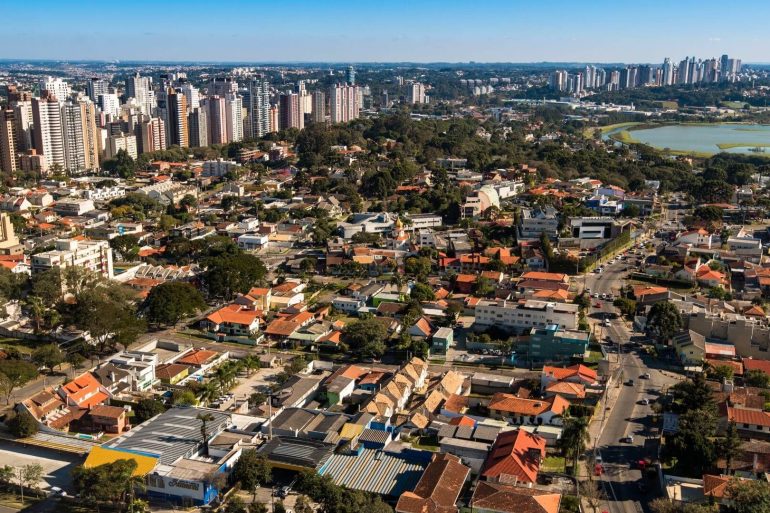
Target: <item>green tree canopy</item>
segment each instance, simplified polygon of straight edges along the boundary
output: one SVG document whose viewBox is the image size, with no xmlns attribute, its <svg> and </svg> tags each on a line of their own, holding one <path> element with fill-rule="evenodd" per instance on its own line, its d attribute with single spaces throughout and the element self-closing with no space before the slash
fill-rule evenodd
<svg viewBox="0 0 770 513">
<path fill-rule="evenodd" d="M 384 353 L 386 348 L 384 342 L 387 336 L 387 331 L 383 324 L 374 318 L 370 318 L 352 322 L 343 329 L 341 340 L 352 350 L 366 357 L 380 358 Z"/>
<path fill-rule="evenodd" d="M 159 324 L 172 325 L 187 317 L 191 316 L 204 309 L 206 304 L 200 292 L 192 285 L 185 282 L 171 281 L 163 283 L 152 288 L 144 304 L 148 321 Z"/>
<path fill-rule="evenodd" d="M 683 323 L 680 313 L 674 304 L 668 301 L 662 301 L 654 304 L 650 311 L 647 320 L 647 328 L 650 333 L 655 336 L 662 342 L 666 341 L 682 329 Z"/>
</svg>

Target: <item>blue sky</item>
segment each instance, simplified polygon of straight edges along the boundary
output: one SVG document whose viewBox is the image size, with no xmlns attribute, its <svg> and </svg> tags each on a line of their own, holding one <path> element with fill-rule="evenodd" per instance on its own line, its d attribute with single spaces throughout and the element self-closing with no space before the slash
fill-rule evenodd
<svg viewBox="0 0 770 513">
<path fill-rule="evenodd" d="M 479 61 L 532 62 L 543 61 L 634 62 L 660 62 L 666 55 L 678 60 L 687 55 L 710 57 L 728 53 L 749 62 L 770 62 L 770 36 L 766 30 L 770 17 L 770 1 L 660 0 L 527 0 L 401 0 L 381 1 L 357 0 L 207 1 L 199 0 L 69 1 L 36 0 L 32 2 L 6 2 L 2 9 L 5 21 L 0 36 L 0 58 L 247 61 L 336 61 L 340 62 L 393 61 Z"/>
</svg>

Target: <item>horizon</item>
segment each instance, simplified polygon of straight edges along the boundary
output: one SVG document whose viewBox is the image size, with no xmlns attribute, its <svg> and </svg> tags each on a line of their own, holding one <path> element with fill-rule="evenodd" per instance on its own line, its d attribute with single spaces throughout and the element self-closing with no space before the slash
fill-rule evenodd
<svg viewBox="0 0 770 513">
<path fill-rule="evenodd" d="M 202 0 L 171 1 L 164 5 L 162 22 L 173 16 L 173 23 L 156 23 L 157 5 L 147 0 L 132 2 L 130 14 L 149 12 L 147 18 L 133 16 L 126 21 L 125 6 L 85 0 L 77 11 L 51 0 L 42 0 L 31 7 L 14 3 L 5 8 L 6 20 L 34 18 L 34 23 L 11 24 L 0 36 L 0 58 L 15 60 L 253 63 L 530 63 L 660 63 L 665 56 L 677 61 L 685 56 L 708 58 L 728 54 L 749 63 L 770 63 L 770 40 L 765 34 L 770 4 L 747 0 L 737 0 L 726 10 L 723 2 L 684 0 L 671 5 L 663 0 L 650 0 L 643 9 L 606 0 L 597 0 L 577 9 L 568 0 L 553 0 L 546 5 L 536 5 L 520 0 L 487 0 L 471 7 L 457 0 L 408 2 L 396 0 L 387 6 L 364 1 L 351 10 L 336 0 L 320 3 L 298 0 L 287 8 L 285 4 L 236 0 L 218 11 Z M 727 27 L 724 20 L 733 13 L 740 13 L 740 27 Z"/>
</svg>

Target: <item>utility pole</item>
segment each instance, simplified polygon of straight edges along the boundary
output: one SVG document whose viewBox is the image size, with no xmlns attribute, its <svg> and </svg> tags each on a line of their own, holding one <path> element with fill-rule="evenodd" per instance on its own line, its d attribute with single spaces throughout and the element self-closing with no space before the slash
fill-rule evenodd
<svg viewBox="0 0 770 513">
<path fill-rule="evenodd" d="M 19 481 L 21 500 L 22 506 L 24 503 L 24 499 L 23 478 L 23 474 L 24 470 L 22 466 L 18 468 L 19 472 L 19 478 L 18 476 Z"/>
</svg>

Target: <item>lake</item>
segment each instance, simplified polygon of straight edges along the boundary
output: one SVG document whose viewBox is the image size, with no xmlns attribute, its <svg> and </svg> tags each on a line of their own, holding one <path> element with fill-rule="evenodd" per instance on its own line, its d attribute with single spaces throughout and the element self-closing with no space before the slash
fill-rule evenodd
<svg viewBox="0 0 770 513">
<path fill-rule="evenodd" d="M 628 134 L 633 141 L 643 143 L 658 149 L 669 149 L 673 151 L 712 154 L 722 152 L 752 154 L 751 148 L 762 147 L 770 147 L 770 125 L 746 124 L 731 124 L 717 123 L 715 124 L 670 125 L 634 130 L 628 130 Z M 604 134 L 604 138 L 622 132 L 625 128 L 620 128 Z M 770 156 L 770 150 L 766 153 Z"/>
</svg>

